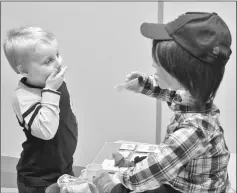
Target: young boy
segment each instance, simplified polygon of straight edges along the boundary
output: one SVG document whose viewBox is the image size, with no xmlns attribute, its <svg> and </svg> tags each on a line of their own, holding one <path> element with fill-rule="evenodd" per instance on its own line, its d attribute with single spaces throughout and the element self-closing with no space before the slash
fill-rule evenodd
<svg viewBox="0 0 237 193">
<path fill-rule="evenodd" d="M 219 117 L 220 111 L 213 103 L 216 92 L 222 80 L 224 74 L 225 66 L 231 54 L 231 34 L 225 22 L 215 13 L 186 13 L 180 16 L 176 19 L 166 24 L 160 24 L 144 23 L 141 27 L 141 32 L 144 36 L 153 40 L 152 55 L 157 73 L 153 76 L 147 76 L 141 73 L 133 72 L 127 76 L 126 82 L 138 78 L 138 81 L 128 87 L 129 90 L 140 93 L 165 101 L 174 112 L 174 116 L 167 128 L 167 132 L 164 141 L 159 144 L 159 150 L 151 154 L 146 158 L 119 174 L 121 184 L 114 184 L 107 173 L 103 173 L 95 178 L 94 182 L 100 192 L 111 193 L 124 193 L 133 190 L 140 192 L 148 192 L 165 193 L 169 192 L 198 193 L 223 193 L 228 192 L 230 185 L 227 170 L 230 154 L 224 138 L 224 132 L 219 121 Z M 119 160 L 115 156 L 115 160 L 118 164 Z M 123 161 L 119 165 L 123 166 Z"/>
<path fill-rule="evenodd" d="M 19 193 L 41 193 L 45 192 L 46 187 L 56 182 L 59 177 L 64 174 L 68 174 L 73 175 L 72 164 L 73 166 L 73 155 L 77 146 L 78 130 L 77 121 L 71 107 L 70 98 L 64 78 L 67 67 L 62 67 L 61 58 L 58 47 L 58 42 L 53 34 L 37 27 L 21 27 L 9 31 L 3 46 L 7 58 L 11 66 L 16 73 L 24 76 L 19 82 L 15 90 L 13 100 L 13 108 L 20 125 L 22 127 L 26 137 L 26 141 L 22 144 L 23 150 L 17 166 L 17 181 Z"/>
</svg>

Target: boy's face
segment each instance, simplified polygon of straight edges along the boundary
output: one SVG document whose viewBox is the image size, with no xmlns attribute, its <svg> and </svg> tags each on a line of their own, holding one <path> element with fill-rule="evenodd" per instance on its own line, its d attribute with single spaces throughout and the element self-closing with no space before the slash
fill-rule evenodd
<svg viewBox="0 0 237 193">
<path fill-rule="evenodd" d="M 167 88 L 176 90 L 183 89 L 183 86 L 173 77 L 163 68 L 159 62 L 159 60 L 157 65 L 154 61 L 152 65 L 156 70 L 156 74 L 155 72 L 156 78 L 158 80 L 157 84 L 163 89 L 167 89 Z"/>
<path fill-rule="evenodd" d="M 59 53 L 58 46 L 58 44 L 56 40 L 55 40 L 49 45 L 41 43 L 37 43 L 35 46 L 35 50 L 30 54 L 28 63 L 26 66 L 26 70 L 25 70 L 27 73 L 26 78 L 27 76 L 27 82 L 31 84 L 36 86 L 45 87 L 45 82 L 49 75 L 53 72 L 55 68 L 60 69 L 61 67 L 61 63 L 62 59 Z"/>
</svg>

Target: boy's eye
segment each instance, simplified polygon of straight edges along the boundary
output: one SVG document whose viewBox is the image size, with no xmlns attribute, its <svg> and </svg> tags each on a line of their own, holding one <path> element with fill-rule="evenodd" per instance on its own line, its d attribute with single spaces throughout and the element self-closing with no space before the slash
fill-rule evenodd
<svg viewBox="0 0 237 193">
<path fill-rule="evenodd" d="M 54 59 L 53 58 L 49 58 L 43 63 L 48 64 L 50 63 L 53 62 Z M 58 53 L 56 55 L 58 59 L 60 57 L 60 53 Z"/>
<path fill-rule="evenodd" d="M 52 60 L 53 59 L 47 59 L 45 62 L 45 64 L 49 64 Z"/>
</svg>

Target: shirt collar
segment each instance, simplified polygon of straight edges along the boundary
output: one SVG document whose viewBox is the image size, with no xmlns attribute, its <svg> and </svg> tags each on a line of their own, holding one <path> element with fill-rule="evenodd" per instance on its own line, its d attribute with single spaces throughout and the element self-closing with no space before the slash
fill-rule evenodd
<svg viewBox="0 0 237 193">
<path fill-rule="evenodd" d="M 21 78 L 20 82 L 25 85 L 31 88 L 34 88 L 43 89 L 43 87 L 36 86 L 28 83 L 27 80 L 27 79 L 28 78 L 24 77 L 22 78 Z"/>
<path fill-rule="evenodd" d="M 211 110 L 213 106 L 213 104 L 212 100 L 204 104 L 200 104 L 196 103 L 196 101 L 191 95 L 188 91 L 182 90 L 177 90 L 175 97 L 174 97 L 170 107 L 175 111 L 178 111 L 184 113 L 195 113 L 206 112 Z"/>
</svg>

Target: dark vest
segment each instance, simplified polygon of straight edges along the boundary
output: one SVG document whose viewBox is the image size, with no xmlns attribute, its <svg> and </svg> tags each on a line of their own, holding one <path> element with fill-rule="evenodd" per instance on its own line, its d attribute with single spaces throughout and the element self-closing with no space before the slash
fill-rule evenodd
<svg viewBox="0 0 237 193">
<path fill-rule="evenodd" d="M 60 105 L 59 103 L 60 113 L 59 126 L 56 134 L 53 139 L 49 140 L 44 140 L 35 137 L 31 135 L 30 131 L 25 128 L 23 129 L 25 133 L 27 140 L 22 144 L 23 150 L 20 159 L 17 166 L 18 181 L 23 183 L 27 186 L 32 186 L 36 187 L 43 186 L 47 186 L 51 184 L 56 182 L 59 177 L 64 174 L 68 174 L 73 175 L 72 167 L 73 163 L 73 155 L 75 151 L 77 143 L 78 130 L 76 117 L 72 111 L 70 103 L 70 98 L 65 81 L 57 91 L 61 92 Z"/>
</svg>

